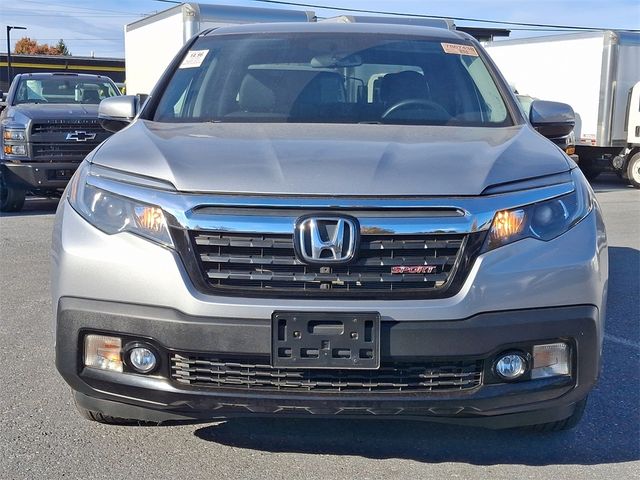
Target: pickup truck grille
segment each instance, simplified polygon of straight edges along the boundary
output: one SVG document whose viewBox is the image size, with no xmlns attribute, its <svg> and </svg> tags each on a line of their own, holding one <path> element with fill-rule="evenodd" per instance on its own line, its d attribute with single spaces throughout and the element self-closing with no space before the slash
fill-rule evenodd
<svg viewBox="0 0 640 480">
<path fill-rule="evenodd" d="M 80 130 L 90 133 L 105 133 L 105 130 L 102 128 L 97 119 L 80 119 L 76 120 L 51 121 L 40 123 L 34 123 L 31 128 L 32 135 L 51 133 L 68 133 Z"/>
<path fill-rule="evenodd" d="M 102 128 L 97 119 L 78 119 L 44 120 L 34 120 L 31 126 L 29 140 L 31 142 L 32 162 L 80 162 L 99 144 L 111 134 Z"/>
<path fill-rule="evenodd" d="M 222 233 L 195 231 L 190 233 L 190 240 L 204 288 L 211 293 L 268 296 L 287 298 L 305 297 L 326 298 L 344 297 L 355 298 L 386 298 L 450 296 L 455 294 L 455 289 L 448 288 L 454 283 L 460 284 L 478 247 L 478 234 L 440 234 L 413 236 L 393 235 L 362 235 L 356 260 L 346 265 L 307 265 L 297 258 L 293 243 L 293 235 Z M 392 273 L 393 267 L 426 266 L 430 266 L 431 272 L 425 273 Z"/>
<path fill-rule="evenodd" d="M 45 160 L 58 160 L 68 162 L 80 162 L 98 145 L 94 143 L 90 144 L 82 143 L 73 144 L 67 143 L 54 143 L 50 144 L 32 144 L 33 160 L 38 161 Z"/>
<path fill-rule="evenodd" d="M 482 378 L 482 361 L 474 361 L 385 363 L 378 370 L 334 369 L 282 369 L 274 368 L 265 363 L 235 362 L 214 358 L 173 354 L 171 358 L 171 378 L 178 383 L 197 387 L 230 388 L 249 390 L 270 390 L 292 392 L 348 392 L 357 393 L 380 392 L 433 392 L 465 390 L 480 386 Z"/>
</svg>

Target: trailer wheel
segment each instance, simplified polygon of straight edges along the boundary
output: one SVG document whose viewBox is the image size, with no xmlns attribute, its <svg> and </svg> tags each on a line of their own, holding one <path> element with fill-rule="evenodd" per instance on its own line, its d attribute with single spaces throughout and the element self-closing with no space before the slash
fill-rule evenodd
<svg viewBox="0 0 640 480">
<path fill-rule="evenodd" d="M 627 176 L 631 184 L 636 188 L 640 188 L 640 151 L 634 155 L 632 157 L 629 161 L 627 167 Z"/>
</svg>

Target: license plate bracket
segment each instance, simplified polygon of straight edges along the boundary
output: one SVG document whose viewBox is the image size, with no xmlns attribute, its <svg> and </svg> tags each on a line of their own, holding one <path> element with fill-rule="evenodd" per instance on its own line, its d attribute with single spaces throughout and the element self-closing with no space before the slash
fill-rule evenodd
<svg viewBox="0 0 640 480">
<path fill-rule="evenodd" d="M 380 316 L 378 312 L 303 312 L 277 311 L 272 314 L 272 366 L 278 368 L 323 368 L 346 369 L 377 369 L 380 365 Z"/>
<path fill-rule="evenodd" d="M 49 180 L 66 180 L 70 179 L 74 172 L 74 170 L 70 169 L 56 169 L 48 171 L 48 176 Z"/>
</svg>

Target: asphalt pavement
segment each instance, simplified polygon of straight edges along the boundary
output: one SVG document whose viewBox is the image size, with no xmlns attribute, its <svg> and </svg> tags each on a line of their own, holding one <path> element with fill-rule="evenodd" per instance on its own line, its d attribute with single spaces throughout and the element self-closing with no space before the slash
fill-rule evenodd
<svg viewBox="0 0 640 480">
<path fill-rule="evenodd" d="M 603 176 L 603 180 L 594 184 L 600 204 L 604 210 L 610 245 L 610 277 L 603 371 L 598 385 L 591 395 L 583 420 L 573 431 L 549 434 L 534 434 L 517 431 L 497 431 L 408 421 L 240 419 L 215 423 L 150 427 L 119 427 L 100 425 L 83 419 L 74 411 L 70 391 L 53 366 L 51 302 L 49 296 L 49 247 L 56 200 L 29 199 L 23 213 L 0 217 L 0 479 L 168 479 L 360 479 L 422 478 L 427 479 L 628 479 L 640 477 L 640 193 L 612 176 Z"/>
</svg>

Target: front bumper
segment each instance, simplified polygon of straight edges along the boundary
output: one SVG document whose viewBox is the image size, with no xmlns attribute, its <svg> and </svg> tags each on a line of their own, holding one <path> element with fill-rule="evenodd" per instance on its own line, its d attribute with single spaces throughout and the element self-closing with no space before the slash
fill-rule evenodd
<svg viewBox="0 0 640 480">
<path fill-rule="evenodd" d="M 80 164 L 77 162 L 69 163 L 71 162 L 50 163 L 46 162 L 38 163 L 10 163 L 8 162 L 3 164 L 3 168 L 7 176 L 7 181 L 11 184 L 26 189 L 42 189 L 51 190 L 64 189 Z"/>
<path fill-rule="evenodd" d="M 487 313 L 456 321 L 383 322 L 381 336 L 381 361 L 452 359 L 482 359 L 487 366 L 498 353 L 529 342 L 566 341 L 573 347 L 572 376 L 510 383 L 484 383 L 470 390 L 415 393 L 332 393 L 257 391 L 251 389 L 198 387 L 180 384 L 170 379 L 169 356 L 171 352 L 192 352 L 246 355 L 269 355 L 271 342 L 270 322 L 247 319 L 205 318 L 186 315 L 171 309 L 63 297 L 59 302 L 56 344 L 56 365 L 62 375 L 75 391 L 78 403 L 86 408 L 117 416 L 156 421 L 179 419 L 212 419 L 251 414 L 270 415 L 299 415 L 303 414 L 357 416 L 408 417 L 498 427 L 558 420 L 570 416 L 574 404 L 585 397 L 596 381 L 599 369 L 600 343 L 598 332 L 599 312 L 593 305 Z M 158 346 L 161 353 L 161 369 L 154 375 L 109 372 L 83 367 L 81 346 L 84 332 L 108 332 L 147 340 Z"/>
</svg>

